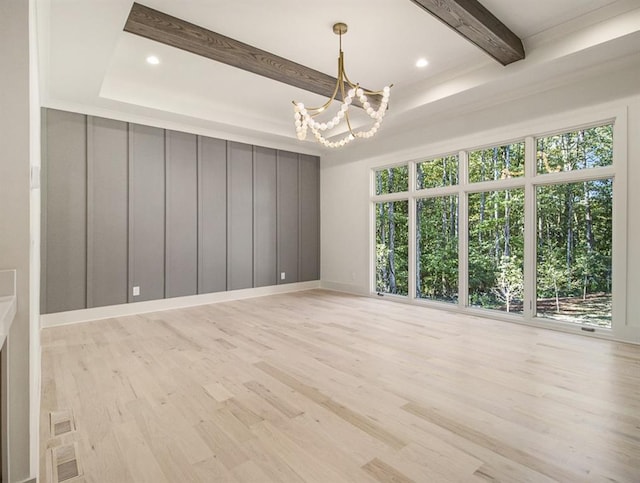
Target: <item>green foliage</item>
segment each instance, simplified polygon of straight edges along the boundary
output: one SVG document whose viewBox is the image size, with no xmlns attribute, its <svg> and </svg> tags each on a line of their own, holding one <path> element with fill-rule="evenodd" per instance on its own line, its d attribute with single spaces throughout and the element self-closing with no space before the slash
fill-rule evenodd
<svg viewBox="0 0 640 483">
<path fill-rule="evenodd" d="M 376 290 L 383 293 L 408 295 L 408 200 L 401 201 L 376 203 Z"/>
<path fill-rule="evenodd" d="M 458 200 L 457 196 L 440 197 L 421 199 L 417 200 L 417 250 L 418 256 L 417 265 L 416 296 L 420 298 L 426 298 L 451 302 L 457 301 L 458 291 Z"/>
<path fill-rule="evenodd" d="M 521 312 L 523 269 L 524 237 L 524 189 L 512 189 L 507 190 L 473 193 L 468 196 L 469 214 L 469 254 L 468 258 L 469 276 L 469 304 L 475 306 Z"/>
<path fill-rule="evenodd" d="M 404 295 L 408 295 L 408 200 L 394 202 L 378 203 L 376 207 L 376 288 L 378 292 Z M 408 191 L 408 165 L 404 165 L 375 171 L 376 194 L 384 194 Z"/>
<path fill-rule="evenodd" d="M 395 193 L 408 191 L 408 165 L 403 165 L 390 168 L 386 168 L 375 172 L 376 191 L 376 195 Z"/>
<path fill-rule="evenodd" d="M 522 300 L 524 284 L 522 265 L 522 260 L 514 256 L 503 256 L 497 268 L 496 281 L 495 285 L 492 289 L 492 291 L 500 301 L 504 303 L 506 311 L 510 313 L 512 301 Z"/>
<path fill-rule="evenodd" d="M 560 299 L 567 298 L 579 298 L 586 299 L 589 294 L 611 294 L 612 276 L 612 180 L 600 180 L 559 185 L 541 186 L 537 188 L 537 299 L 555 299 L 555 312 L 561 312 Z M 611 323 L 609 317 L 605 323 Z"/>
<path fill-rule="evenodd" d="M 537 139 L 537 173 L 546 173 L 584 169 L 611 165 L 613 161 L 613 124 L 602 126 Z"/>
<path fill-rule="evenodd" d="M 469 162 L 469 182 L 477 182 L 504 179 L 515 177 L 520 177 L 524 175 L 524 142 L 507 145 L 493 147 L 487 149 L 469 152 L 468 156 Z"/>
<path fill-rule="evenodd" d="M 444 157 L 438 158 L 423 162 L 417 164 L 417 189 L 421 189 L 448 186 L 453 186 L 459 184 L 458 171 L 458 155 L 453 155 Z"/>
</svg>

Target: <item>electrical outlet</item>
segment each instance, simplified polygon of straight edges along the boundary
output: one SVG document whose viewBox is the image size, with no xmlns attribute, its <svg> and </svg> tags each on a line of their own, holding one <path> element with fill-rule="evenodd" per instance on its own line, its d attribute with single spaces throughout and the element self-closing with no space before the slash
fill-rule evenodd
<svg viewBox="0 0 640 483">
<path fill-rule="evenodd" d="M 138 286 L 133 286 L 132 291 L 132 295 L 135 296 L 139 296 L 140 294 L 140 287 Z"/>
<path fill-rule="evenodd" d="M 285 280 L 286 276 L 286 273 L 285 272 L 281 272 L 280 277 L 281 280 Z"/>
</svg>

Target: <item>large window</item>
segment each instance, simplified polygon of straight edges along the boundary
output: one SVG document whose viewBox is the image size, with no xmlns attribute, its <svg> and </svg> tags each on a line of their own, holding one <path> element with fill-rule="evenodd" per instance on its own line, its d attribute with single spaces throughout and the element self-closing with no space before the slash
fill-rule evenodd
<svg viewBox="0 0 640 483">
<path fill-rule="evenodd" d="M 376 265 L 377 269 L 376 288 L 378 292 L 402 295 L 408 295 L 408 200 L 376 203 Z"/>
<path fill-rule="evenodd" d="M 508 312 L 522 312 L 524 280 L 523 270 L 524 228 L 524 190 L 520 188 L 508 190 L 475 193 L 469 194 L 468 241 L 469 305 L 478 307 L 502 310 Z"/>
<path fill-rule="evenodd" d="M 537 315 L 565 321 L 591 324 L 610 327 L 611 321 L 612 277 L 612 180 L 605 179 L 594 181 L 537 187 Z"/>
<path fill-rule="evenodd" d="M 610 328 L 615 314 L 614 285 L 624 283 L 624 276 L 615 276 L 623 265 L 615 261 L 615 236 L 622 236 L 614 226 L 625 227 L 624 213 L 616 215 L 614 204 L 617 176 L 624 180 L 624 166 L 614 164 L 614 125 L 610 122 L 585 128 L 561 130 L 551 134 L 432 158 L 374 171 L 371 207 L 375 210 L 375 291 L 405 296 L 410 299 L 439 302 L 501 313 L 531 321 L 585 325 L 596 328 Z"/>
<path fill-rule="evenodd" d="M 408 283 L 409 273 L 408 260 L 409 254 L 408 231 L 409 221 L 407 192 L 409 188 L 408 164 L 376 170 L 374 178 L 376 195 L 382 195 L 392 199 L 376 203 L 375 210 L 376 229 L 375 242 L 376 292 L 406 296 L 408 292 Z"/>
<path fill-rule="evenodd" d="M 417 223 L 416 249 L 417 255 L 416 266 L 417 264 L 416 296 L 420 298 L 450 302 L 457 302 L 458 294 L 458 200 L 456 195 L 428 198 L 421 198 L 416 201 Z"/>
<path fill-rule="evenodd" d="M 459 156 L 455 154 L 440 157 L 416 163 L 416 190 L 431 190 L 433 188 L 442 188 L 446 191 L 439 196 L 421 197 L 416 199 L 416 266 L 415 293 L 417 298 L 456 303 L 458 299 L 458 281 L 459 265 L 458 248 L 459 238 L 458 201 L 457 186 L 459 182 Z M 454 193 L 447 195 L 447 190 Z"/>
<path fill-rule="evenodd" d="M 568 322 L 607 327 L 611 327 L 612 301 L 613 183 L 609 177 L 575 182 L 575 171 L 611 166 L 613 162 L 613 126 L 609 124 L 560 134 L 537 139 L 537 173 L 560 173 L 562 182 L 538 185 L 536 189 L 536 310 L 537 316 Z"/>
</svg>

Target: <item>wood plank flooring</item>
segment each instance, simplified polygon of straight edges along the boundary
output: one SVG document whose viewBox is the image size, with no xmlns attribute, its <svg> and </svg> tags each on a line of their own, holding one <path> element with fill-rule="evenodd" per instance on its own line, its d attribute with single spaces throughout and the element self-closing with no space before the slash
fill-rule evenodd
<svg viewBox="0 0 640 483">
<path fill-rule="evenodd" d="M 315 290 L 114 319 L 43 330 L 42 340 L 41 482 L 314 482 L 323 483 L 384 482 L 640 482 L 640 347 L 466 316 L 381 300 Z M 66 429 L 61 435 L 51 434 L 54 427 Z M 70 466 L 78 476 L 64 477 Z"/>
</svg>

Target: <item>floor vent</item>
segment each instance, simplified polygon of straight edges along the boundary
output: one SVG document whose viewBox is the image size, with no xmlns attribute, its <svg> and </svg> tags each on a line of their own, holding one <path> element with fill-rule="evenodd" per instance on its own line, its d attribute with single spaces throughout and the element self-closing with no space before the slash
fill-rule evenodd
<svg viewBox="0 0 640 483">
<path fill-rule="evenodd" d="M 73 414 L 71 410 L 64 410 L 60 411 L 50 412 L 50 433 L 52 437 L 56 437 L 76 430 Z"/>
<path fill-rule="evenodd" d="M 83 474 L 77 458 L 77 443 L 61 446 L 51 449 L 52 453 L 52 466 L 53 472 L 52 483 L 57 483 L 70 482 Z"/>
</svg>

